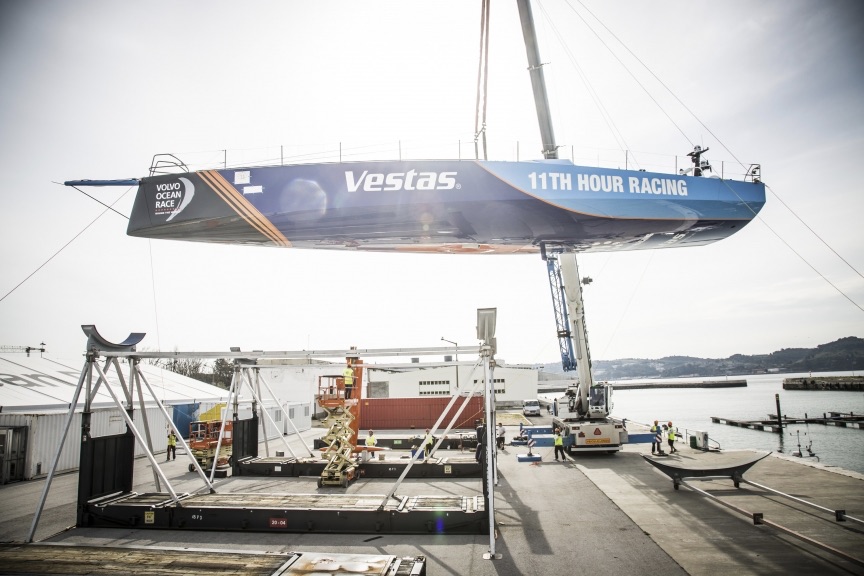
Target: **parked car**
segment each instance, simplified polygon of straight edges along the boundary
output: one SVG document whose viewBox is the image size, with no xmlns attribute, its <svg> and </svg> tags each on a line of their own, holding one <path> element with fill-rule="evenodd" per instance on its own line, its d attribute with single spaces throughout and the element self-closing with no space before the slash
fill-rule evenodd
<svg viewBox="0 0 864 576">
<path fill-rule="evenodd" d="M 522 409 L 525 416 L 541 416 L 541 409 L 539 401 L 536 399 L 530 399 L 528 400 L 524 400 Z"/>
</svg>

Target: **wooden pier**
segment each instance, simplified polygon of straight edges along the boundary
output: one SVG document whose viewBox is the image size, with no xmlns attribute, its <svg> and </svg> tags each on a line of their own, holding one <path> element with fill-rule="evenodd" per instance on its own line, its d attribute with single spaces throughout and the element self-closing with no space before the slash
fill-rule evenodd
<svg viewBox="0 0 864 576">
<path fill-rule="evenodd" d="M 767 420 L 741 420 L 717 417 L 711 416 L 712 423 L 724 424 L 739 427 L 776 433 L 781 432 L 783 427 L 793 424 L 815 424 L 864 429 L 864 415 L 856 415 L 852 413 L 828 412 L 819 417 L 810 417 L 805 413 L 804 418 L 783 416 L 778 422 L 777 414 L 769 414 Z"/>
</svg>

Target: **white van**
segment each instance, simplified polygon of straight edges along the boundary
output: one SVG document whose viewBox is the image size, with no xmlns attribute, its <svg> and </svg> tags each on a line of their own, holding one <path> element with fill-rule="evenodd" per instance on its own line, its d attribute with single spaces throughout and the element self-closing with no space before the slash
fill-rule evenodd
<svg viewBox="0 0 864 576">
<path fill-rule="evenodd" d="M 541 408 L 538 399 L 529 399 L 523 401 L 523 415 L 528 416 L 541 416 Z"/>
</svg>

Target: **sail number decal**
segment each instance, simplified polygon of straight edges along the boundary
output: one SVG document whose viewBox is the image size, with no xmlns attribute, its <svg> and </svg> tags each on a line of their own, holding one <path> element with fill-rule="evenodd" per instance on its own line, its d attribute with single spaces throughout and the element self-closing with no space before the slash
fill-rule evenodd
<svg viewBox="0 0 864 576">
<path fill-rule="evenodd" d="M 572 182 L 570 174 L 557 172 L 532 172 L 528 174 L 531 183 L 531 188 L 535 190 L 572 190 Z"/>
<path fill-rule="evenodd" d="M 606 174 L 586 174 L 576 173 L 575 178 L 576 190 L 586 192 L 602 192 L 661 195 L 688 196 L 687 182 L 683 178 L 667 177 L 668 178 L 623 176 Z M 527 175 L 532 190 L 573 191 L 574 180 L 572 174 L 563 172 L 532 172 Z"/>
</svg>

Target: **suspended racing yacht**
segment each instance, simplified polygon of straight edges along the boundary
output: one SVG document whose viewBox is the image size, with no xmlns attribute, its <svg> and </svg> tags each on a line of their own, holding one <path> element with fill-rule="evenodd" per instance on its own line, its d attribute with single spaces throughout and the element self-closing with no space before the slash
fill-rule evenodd
<svg viewBox="0 0 864 576">
<path fill-rule="evenodd" d="M 563 160 L 516 162 L 473 160 L 431 160 L 309 164 L 196 171 L 141 178 L 127 233 L 135 237 L 306 248 L 404 252 L 509 254 L 539 252 L 541 243 L 579 252 L 610 251 L 705 245 L 729 236 L 752 220 L 765 203 L 765 186 L 756 178 L 744 181 L 578 166 Z"/>
</svg>

